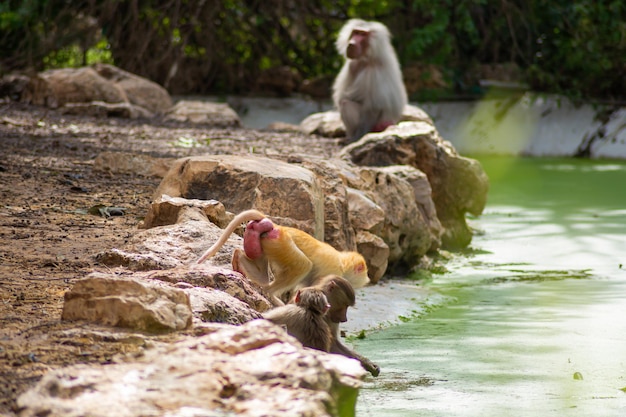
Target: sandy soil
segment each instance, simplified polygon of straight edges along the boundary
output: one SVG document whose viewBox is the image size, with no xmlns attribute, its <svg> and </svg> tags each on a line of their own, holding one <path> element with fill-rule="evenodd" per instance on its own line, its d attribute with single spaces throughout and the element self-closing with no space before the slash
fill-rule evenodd
<svg viewBox="0 0 626 417">
<path fill-rule="evenodd" d="M 106 343 L 76 336 L 77 324 L 60 322 L 64 293 L 75 281 L 93 271 L 106 271 L 106 267 L 95 263 L 93 255 L 106 248 L 119 247 L 136 231 L 161 178 L 101 172 L 94 169 L 94 159 L 102 152 L 131 152 L 155 157 L 172 158 L 204 153 L 255 153 L 285 159 L 307 152 L 326 157 L 339 149 L 337 140 L 323 139 L 314 140 L 299 134 L 241 129 L 217 129 L 151 120 L 98 119 L 89 117 L 64 115 L 56 111 L 13 103 L 0 103 L 0 414 L 13 415 L 16 411 L 16 397 L 35 383 L 49 370 L 75 363 L 108 363 L 113 355 L 128 348 L 128 344 Z M 89 213 L 89 209 L 98 205 L 125 208 L 125 215 L 108 217 Z"/>
</svg>

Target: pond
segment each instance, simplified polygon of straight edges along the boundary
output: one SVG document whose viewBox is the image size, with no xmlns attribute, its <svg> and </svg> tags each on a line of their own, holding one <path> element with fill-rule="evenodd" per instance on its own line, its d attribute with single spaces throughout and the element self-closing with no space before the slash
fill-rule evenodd
<svg viewBox="0 0 626 417">
<path fill-rule="evenodd" d="M 478 157 L 492 181 L 488 204 L 482 216 L 469 220 L 477 232 L 469 251 L 454 255 L 445 265 L 448 271 L 418 284 L 430 292 L 440 294 L 440 304 L 415 310 L 421 312 L 403 323 L 368 333 L 365 339 L 353 341 L 354 348 L 382 366 L 379 378 L 368 378 L 360 394 L 357 409 L 357 416 L 498 416 L 599 416 L 625 416 L 626 409 L 626 162 L 502 157 Z"/>
</svg>

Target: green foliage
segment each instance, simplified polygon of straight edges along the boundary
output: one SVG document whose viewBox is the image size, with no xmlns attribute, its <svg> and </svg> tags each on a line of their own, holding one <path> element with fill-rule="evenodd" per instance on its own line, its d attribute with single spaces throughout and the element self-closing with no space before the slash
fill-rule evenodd
<svg viewBox="0 0 626 417">
<path fill-rule="evenodd" d="M 626 82 L 623 75 L 626 71 L 626 4 L 621 1 L 579 2 L 538 0 L 534 2 L 538 15 L 531 22 L 535 28 L 536 46 L 528 72 L 529 80 L 536 89 L 547 91 L 558 91 L 574 97 L 583 97 L 591 95 L 613 98 L 624 97 Z"/>
<path fill-rule="evenodd" d="M 262 71 L 279 66 L 290 66 L 304 78 L 335 75 L 343 61 L 334 48 L 336 34 L 345 20 L 355 17 L 384 22 L 393 34 L 393 42 L 403 67 L 415 64 L 434 66 L 450 83 L 455 93 L 476 92 L 480 79 L 494 74 L 485 72 L 486 66 L 516 68 L 514 81 L 525 82 L 538 91 L 562 93 L 574 98 L 598 98 L 623 100 L 626 94 L 626 3 L 618 0 L 591 1 L 579 0 L 314 0 L 303 2 L 280 0 L 227 0 L 216 2 L 137 0 L 128 3 L 114 0 L 69 1 L 63 0 L 6 0 L 0 3 L 0 72 L 30 68 L 38 70 L 52 67 L 85 65 L 95 62 L 111 63 L 160 83 L 173 92 L 218 93 L 247 93 L 253 87 Z"/>
</svg>

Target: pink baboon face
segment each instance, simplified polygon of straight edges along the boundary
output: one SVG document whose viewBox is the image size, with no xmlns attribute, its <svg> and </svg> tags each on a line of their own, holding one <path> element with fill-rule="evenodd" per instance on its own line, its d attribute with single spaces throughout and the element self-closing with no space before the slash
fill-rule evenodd
<svg viewBox="0 0 626 417">
<path fill-rule="evenodd" d="M 248 222 L 243 236 L 244 240 L 243 246 L 245 254 L 251 259 L 257 259 L 263 256 L 263 250 L 261 244 L 261 239 L 277 239 L 280 233 L 278 228 L 274 226 L 271 220 L 265 218 L 261 220 L 255 220 Z"/>
<path fill-rule="evenodd" d="M 350 59 L 358 59 L 365 55 L 366 55 L 369 42 L 369 38 L 370 32 L 365 30 L 358 29 L 354 29 L 351 34 L 350 37 L 346 52 L 346 56 Z"/>
</svg>

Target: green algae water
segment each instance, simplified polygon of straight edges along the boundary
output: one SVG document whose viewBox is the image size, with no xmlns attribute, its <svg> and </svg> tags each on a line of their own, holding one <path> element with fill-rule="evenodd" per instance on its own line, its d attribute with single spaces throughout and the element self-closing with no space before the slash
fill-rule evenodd
<svg viewBox="0 0 626 417">
<path fill-rule="evenodd" d="M 379 364 L 382 370 L 379 378 L 368 378 L 360 394 L 357 406 L 357 416 L 532 416 L 551 417 L 572 416 L 599 417 L 626 416 L 626 162 L 527 158 L 490 157 L 479 158 L 491 180 L 488 204 L 482 217 L 470 219 L 470 225 L 478 231 L 467 253 L 454 255 L 446 265 L 448 271 L 418 284 L 441 296 L 442 303 L 401 324 L 371 333 L 354 343 L 357 350 Z"/>
</svg>

